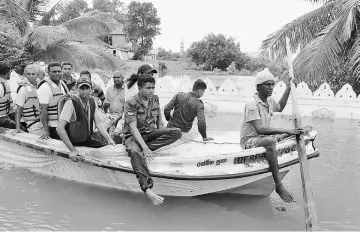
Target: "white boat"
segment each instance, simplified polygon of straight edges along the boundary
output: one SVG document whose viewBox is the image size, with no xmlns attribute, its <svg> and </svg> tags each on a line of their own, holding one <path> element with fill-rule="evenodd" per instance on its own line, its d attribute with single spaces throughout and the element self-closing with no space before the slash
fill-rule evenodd
<svg viewBox="0 0 360 232">
<path fill-rule="evenodd" d="M 183 138 L 175 143 L 154 152 L 158 156 L 152 161 L 148 162 L 148 166 L 154 180 L 154 192 L 164 196 L 193 196 L 217 193 L 242 194 L 268 196 L 274 189 L 274 183 L 266 161 L 263 147 L 245 150 L 241 149 L 239 143 L 231 143 L 230 140 L 239 140 L 239 132 L 216 136 L 214 141 L 204 142 L 192 134 L 184 134 Z M 141 192 L 139 185 L 131 166 L 129 158 L 123 145 L 109 146 L 97 149 L 79 147 L 78 150 L 85 155 L 85 161 L 73 162 L 68 157 L 69 151 L 61 141 L 53 140 L 39 140 L 37 135 L 26 133 L 20 133 L 15 136 L 10 135 L 10 130 L 5 134 L 0 136 L 0 161 L 12 164 L 18 167 L 26 168 L 34 172 L 90 184 L 123 190 Z M 294 165 L 298 163 L 298 155 L 296 149 L 296 142 L 294 138 L 280 142 L 276 144 L 281 177 L 282 179 Z M 316 131 L 311 131 L 305 138 L 308 159 L 318 157 L 319 153 L 313 143 L 317 135 Z"/>
</svg>

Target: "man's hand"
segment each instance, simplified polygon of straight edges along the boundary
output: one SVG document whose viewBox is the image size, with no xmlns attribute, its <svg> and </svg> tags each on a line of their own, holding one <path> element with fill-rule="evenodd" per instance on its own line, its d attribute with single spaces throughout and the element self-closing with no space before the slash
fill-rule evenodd
<svg viewBox="0 0 360 232">
<path fill-rule="evenodd" d="M 74 161 L 72 162 L 84 161 L 85 159 L 85 157 L 80 154 L 77 150 L 73 150 L 75 151 L 71 151 L 69 155 L 70 160 Z"/>
<path fill-rule="evenodd" d="M 146 149 L 143 149 L 143 153 L 146 160 L 149 161 L 153 160 L 155 158 L 155 154 L 148 148 L 144 148 Z"/>
<path fill-rule="evenodd" d="M 6 128 L 2 127 L 0 127 L 0 134 L 5 134 L 7 130 Z"/>
<path fill-rule="evenodd" d="M 108 138 L 108 143 L 109 145 L 113 145 L 113 146 L 117 144 L 113 141 L 114 140 L 110 138 L 109 140 Z"/>
<path fill-rule="evenodd" d="M 210 141 L 215 139 L 211 137 L 207 137 L 202 139 L 204 140 L 202 141 Z"/>
<path fill-rule="evenodd" d="M 22 133 L 23 131 L 20 129 L 14 129 L 11 133 L 12 136 L 14 136 L 18 133 Z"/>
<path fill-rule="evenodd" d="M 296 88 L 297 86 L 297 81 L 294 79 L 290 78 L 290 76 L 285 78 L 284 77 L 283 81 L 289 89 L 291 85 L 290 84 L 292 80 L 293 82 L 295 85 Z"/>
<path fill-rule="evenodd" d="M 50 139 L 50 134 L 49 130 L 43 129 L 42 133 L 39 138 L 40 139 L 45 140 Z"/>
<path fill-rule="evenodd" d="M 158 130 L 159 129 L 164 129 L 165 128 L 164 123 L 160 123 L 159 126 Z"/>
<path fill-rule="evenodd" d="M 293 129 L 285 131 L 286 134 L 293 135 L 300 135 L 305 133 L 304 129 L 300 128 L 298 129 Z"/>
</svg>

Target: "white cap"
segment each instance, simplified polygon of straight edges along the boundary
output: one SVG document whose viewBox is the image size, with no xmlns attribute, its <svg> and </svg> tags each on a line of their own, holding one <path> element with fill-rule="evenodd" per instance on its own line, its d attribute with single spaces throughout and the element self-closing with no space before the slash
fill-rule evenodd
<svg viewBox="0 0 360 232">
<path fill-rule="evenodd" d="M 270 72 L 268 69 L 269 68 L 265 68 L 264 70 L 258 73 L 257 72 L 255 84 L 257 85 L 262 84 L 268 81 L 274 81 L 275 83 L 275 78 Z"/>
</svg>

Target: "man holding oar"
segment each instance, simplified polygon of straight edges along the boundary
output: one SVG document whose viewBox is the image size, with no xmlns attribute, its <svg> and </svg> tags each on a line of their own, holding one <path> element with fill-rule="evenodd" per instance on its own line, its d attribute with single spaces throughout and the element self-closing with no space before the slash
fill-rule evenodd
<svg viewBox="0 0 360 232">
<path fill-rule="evenodd" d="M 287 129 L 270 127 L 271 117 L 273 112 L 282 112 L 286 105 L 290 92 L 290 78 L 285 78 L 284 81 L 287 87 L 279 102 L 277 102 L 271 97 L 275 83 L 275 79 L 268 69 L 265 69 L 256 75 L 256 84 L 257 92 L 251 100 L 246 104 L 244 112 L 244 119 L 241 128 L 241 137 L 240 144 L 243 149 L 248 149 L 256 147 L 264 147 L 266 150 L 266 158 L 273 176 L 276 188 L 276 191 L 281 198 L 286 202 L 292 202 L 295 200 L 285 188 L 281 181 L 276 151 L 276 143 L 282 139 L 291 135 L 301 134 L 302 130 Z"/>
</svg>

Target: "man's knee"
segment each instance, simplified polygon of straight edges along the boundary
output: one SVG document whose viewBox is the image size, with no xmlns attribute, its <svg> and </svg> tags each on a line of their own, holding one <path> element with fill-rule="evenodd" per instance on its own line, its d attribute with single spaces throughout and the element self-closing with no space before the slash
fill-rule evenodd
<svg viewBox="0 0 360 232">
<path fill-rule="evenodd" d="M 169 135 L 170 133 L 172 137 L 178 139 L 179 139 L 183 136 L 182 135 L 181 129 L 177 128 L 168 128 L 169 130 Z"/>
<path fill-rule="evenodd" d="M 258 142 L 258 145 L 267 148 L 267 147 L 270 148 L 274 147 L 276 144 L 275 138 L 272 136 L 265 136 L 267 137 L 260 138 Z"/>
</svg>

